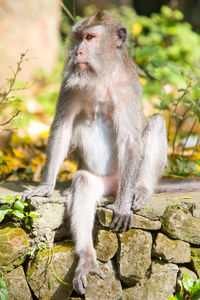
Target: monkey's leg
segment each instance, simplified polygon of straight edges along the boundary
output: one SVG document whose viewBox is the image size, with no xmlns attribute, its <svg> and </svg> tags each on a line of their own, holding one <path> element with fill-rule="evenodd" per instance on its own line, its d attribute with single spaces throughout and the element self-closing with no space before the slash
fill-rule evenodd
<svg viewBox="0 0 200 300">
<path fill-rule="evenodd" d="M 67 204 L 68 212 L 71 216 L 71 228 L 75 242 L 75 251 L 79 258 L 77 267 L 75 271 L 75 275 L 73 283 L 75 289 L 79 294 L 84 294 L 87 283 L 87 273 L 96 274 L 103 278 L 104 278 L 104 275 L 97 265 L 96 254 L 93 246 L 92 233 L 96 208 L 97 203 L 104 194 L 108 194 L 112 192 L 113 186 L 112 181 L 112 177 L 110 181 L 109 178 L 111 177 L 104 177 L 96 176 L 89 172 L 81 170 L 75 173 L 73 179 L 71 188 L 67 192 Z"/>
<path fill-rule="evenodd" d="M 164 118 L 159 114 L 155 114 L 149 119 L 147 127 L 145 129 L 143 137 L 144 149 L 143 157 L 142 161 L 134 188 L 134 196 L 132 208 L 134 212 L 135 211 L 141 209 L 145 204 L 148 199 L 154 191 L 157 183 L 160 177 L 163 173 L 165 166 L 167 162 L 167 145 L 166 128 Z"/>
</svg>

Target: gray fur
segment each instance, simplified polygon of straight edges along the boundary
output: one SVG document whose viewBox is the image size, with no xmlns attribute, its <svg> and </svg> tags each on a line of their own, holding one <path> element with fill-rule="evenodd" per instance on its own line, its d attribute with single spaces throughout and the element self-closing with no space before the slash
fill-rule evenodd
<svg viewBox="0 0 200 300">
<path fill-rule="evenodd" d="M 62 163 L 70 149 L 78 151 L 83 169 L 74 174 L 71 187 L 64 193 L 67 197 L 67 207 L 71 220 L 71 228 L 75 242 L 75 251 L 79 258 L 74 279 L 74 287 L 78 293 L 84 294 L 87 282 L 86 278 L 88 273 L 97 274 L 103 279 L 103 274 L 97 264 L 95 251 L 93 247 L 92 234 L 94 220 L 97 203 L 103 195 L 116 195 L 116 199 L 113 205 L 109 206 L 114 212 L 114 218 L 111 226 L 114 231 L 124 231 L 130 229 L 133 211 L 142 208 L 154 190 L 167 162 L 167 144 L 165 124 L 163 117 L 157 113 L 147 121 L 143 115 L 140 100 L 142 93 L 140 81 L 134 66 L 125 49 L 126 33 L 122 23 L 106 12 L 97 15 L 82 21 L 74 26 L 71 47 L 68 60 L 64 70 L 63 79 L 54 120 L 51 129 L 47 151 L 47 157 L 42 181 L 36 189 L 23 191 L 22 200 L 35 196 L 51 196 L 55 186 L 56 178 Z M 93 41 L 87 40 L 86 33 L 95 35 Z"/>
</svg>

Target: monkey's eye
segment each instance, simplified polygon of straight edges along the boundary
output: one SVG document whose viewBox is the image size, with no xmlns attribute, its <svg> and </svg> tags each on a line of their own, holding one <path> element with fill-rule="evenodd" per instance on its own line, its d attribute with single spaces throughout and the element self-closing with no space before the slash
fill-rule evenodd
<svg viewBox="0 0 200 300">
<path fill-rule="evenodd" d="M 87 34 L 85 39 L 88 40 L 92 40 L 95 36 L 91 34 Z"/>
</svg>

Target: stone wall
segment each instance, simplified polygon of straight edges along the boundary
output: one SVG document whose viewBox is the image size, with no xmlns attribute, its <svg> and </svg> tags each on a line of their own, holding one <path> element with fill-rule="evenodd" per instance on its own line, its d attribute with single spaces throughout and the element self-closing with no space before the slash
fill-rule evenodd
<svg viewBox="0 0 200 300">
<path fill-rule="evenodd" d="M 99 265 L 106 275 L 104 281 L 95 275 L 89 275 L 85 299 L 90 300 L 100 299 L 105 300 L 113 299 L 146 300 L 165 300 L 181 287 L 181 275 L 187 272 L 195 281 L 200 275 L 200 193 L 170 193 L 155 195 L 149 200 L 145 208 L 133 216 L 132 229 L 127 232 L 115 234 L 109 228 L 112 218 L 112 211 L 104 207 L 114 199 L 103 198 L 97 212 L 95 226 L 94 241 Z M 82 299 L 74 293 L 72 286 L 73 273 L 76 265 L 73 252 L 73 244 L 71 240 L 66 214 L 65 205 L 66 200 L 59 192 L 66 188 L 66 184 L 60 184 L 55 191 L 52 198 L 35 197 L 30 201 L 33 208 L 39 215 L 39 220 L 33 220 L 31 233 L 27 234 L 23 229 L 14 227 L 13 224 L 5 224 L 0 227 L 0 271 L 5 274 L 4 278 L 7 284 L 9 292 L 9 300 L 46 299 L 60 300 L 69 299 Z M 5 195 L 19 193 L 29 186 L 35 185 L 22 182 L 7 182 L 0 185 L 0 199 Z M 30 248 L 37 247 L 43 243 L 48 243 L 53 247 L 37 251 L 33 257 L 28 254 Z"/>
</svg>

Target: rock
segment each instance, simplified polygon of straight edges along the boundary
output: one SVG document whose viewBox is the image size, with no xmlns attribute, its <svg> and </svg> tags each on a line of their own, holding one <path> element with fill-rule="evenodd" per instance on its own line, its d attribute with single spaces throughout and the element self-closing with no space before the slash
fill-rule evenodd
<svg viewBox="0 0 200 300">
<path fill-rule="evenodd" d="M 190 262 L 191 257 L 190 252 L 190 247 L 189 243 L 178 240 L 173 240 L 161 233 L 158 233 L 155 243 L 153 247 L 153 255 L 159 259 L 163 259 L 163 260 L 174 263 L 186 263 Z"/>
<path fill-rule="evenodd" d="M 105 207 L 101 207 L 97 208 L 97 214 L 100 224 L 105 227 L 110 227 L 112 221 L 113 215 L 113 211 L 111 209 L 103 208 Z"/>
<path fill-rule="evenodd" d="M 180 267 L 179 270 L 177 280 L 177 289 L 175 289 L 179 291 L 183 290 L 182 279 L 183 274 L 186 274 L 190 276 L 193 281 L 196 281 L 197 280 L 197 276 L 194 272 L 189 269 L 188 269 L 185 267 Z"/>
<path fill-rule="evenodd" d="M 133 215 L 132 224 L 132 228 L 144 229 L 149 230 L 159 230 L 161 227 L 161 222 L 159 221 L 153 221 L 151 220 L 136 214 Z M 113 215 L 113 211 L 109 209 L 103 207 L 99 207 L 97 210 L 97 214 L 100 224 L 105 227 L 110 227 L 110 226 L 112 222 Z"/>
<path fill-rule="evenodd" d="M 9 296 L 8 299 L 11 300 L 32 300 L 32 296 L 28 285 L 25 276 L 24 271 L 22 266 L 20 266 L 10 272 L 4 277 L 7 287 Z"/>
<path fill-rule="evenodd" d="M 139 300 L 139 299 L 143 300 L 147 300 L 147 295 L 144 283 L 147 280 L 141 280 L 141 281 L 137 283 L 134 287 L 130 287 L 130 288 L 123 289 L 122 294 L 122 300 Z"/>
<path fill-rule="evenodd" d="M 142 216 L 134 214 L 133 216 L 132 223 L 132 228 L 135 228 L 149 230 L 159 230 L 161 227 L 161 222 L 159 221 L 153 221 Z"/>
<path fill-rule="evenodd" d="M 162 229 L 166 234 L 175 239 L 179 239 L 193 244 L 200 245 L 200 219 L 198 219 L 192 216 L 190 212 L 186 210 L 173 208 L 167 208 L 163 216 L 161 221 L 162 223 Z"/>
<path fill-rule="evenodd" d="M 0 250 L 1 248 L 0 255 L 0 270 L 3 272 L 10 271 L 15 267 L 21 265 L 24 261 L 27 254 L 29 250 L 29 245 L 28 238 L 24 230 L 20 228 L 15 228 L 7 227 L 0 230 Z"/>
<path fill-rule="evenodd" d="M 153 261 L 152 263 L 151 276 L 149 280 L 148 279 L 146 283 L 147 295 L 147 299 L 150 300 L 165 300 L 172 296 L 175 291 L 176 283 L 176 279 L 178 270 L 178 266 L 174 264 L 161 262 L 157 261 Z"/>
<path fill-rule="evenodd" d="M 70 296 L 73 289 L 72 284 L 73 275 L 75 267 L 73 251 L 72 248 L 73 246 L 71 242 L 64 242 L 57 245 L 50 249 L 43 251 L 39 251 L 36 256 L 33 260 L 29 262 L 27 270 L 27 279 L 30 286 L 34 293 L 39 299 L 52 300 L 66 300 Z M 59 284 L 60 280 L 66 284 Z"/>
<path fill-rule="evenodd" d="M 95 275 L 88 275 L 88 285 L 86 289 L 85 300 L 100 300 L 98 299 L 112 300 L 121 299 L 122 293 L 122 289 L 120 281 L 117 278 L 116 272 L 114 268 L 113 264 L 110 260 L 106 263 L 102 263 L 100 262 L 98 263 L 100 268 L 104 273 L 106 277 L 104 278 L 106 279 L 100 279 L 99 276 Z"/>
<path fill-rule="evenodd" d="M 196 203 L 195 203 L 192 208 L 192 215 L 195 217 L 200 219 L 200 205 Z"/>
<path fill-rule="evenodd" d="M 66 219 L 66 198 L 65 200 L 58 198 L 53 199 L 41 197 L 37 197 L 30 200 L 31 205 L 34 211 L 38 214 L 39 220 L 33 220 L 32 229 L 32 235 L 35 244 L 48 243 L 52 244 L 54 240 L 56 233 L 58 237 L 59 235 L 59 239 L 66 237 L 70 234 L 69 224 L 67 224 Z M 65 231 L 63 231 L 63 226 L 65 227 Z"/>
<path fill-rule="evenodd" d="M 111 259 L 116 253 L 118 249 L 118 239 L 116 235 L 116 233 L 114 233 L 111 231 L 100 229 L 98 232 L 96 240 L 95 246 L 97 257 L 100 260 L 104 262 L 105 262 Z"/>
<path fill-rule="evenodd" d="M 193 270 L 196 272 L 198 277 L 200 277 L 200 248 L 192 248 L 191 251 L 191 258 Z"/>
<path fill-rule="evenodd" d="M 178 268 L 175 264 L 161 262 L 157 261 L 153 261 L 152 264 L 151 277 L 138 283 L 133 287 L 123 290 L 122 300 L 134 300 L 138 299 L 149 300 L 165 300 L 172 296 L 175 291 Z"/>
<path fill-rule="evenodd" d="M 119 276 L 122 281 L 129 286 L 132 285 L 144 277 L 151 263 L 151 257 L 152 237 L 150 233 L 137 229 L 132 229 L 126 232 L 119 234 L 119 250 L 117 254 L 117 261 Z"/>
<path fill-rule="evenodd" d="M 168 193 L 161 193 L 152 195 L 150 199 L 149 198 L 144 208 L 137 212 L 137 214 L 145 217 L 152 220 L 156 220 L 161 218 L 163 214 L 167 207 L 176 205 L 178 203 L 186 203 L 192 205 L 199 204 L 200 197 L 199 192 L 187 192 L 187 200 L 186 197 L 186 193 L 184 192 L 172 192 Z"/>
</svg>

